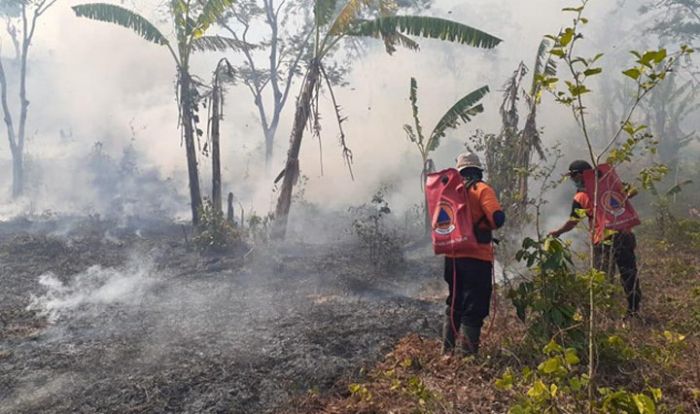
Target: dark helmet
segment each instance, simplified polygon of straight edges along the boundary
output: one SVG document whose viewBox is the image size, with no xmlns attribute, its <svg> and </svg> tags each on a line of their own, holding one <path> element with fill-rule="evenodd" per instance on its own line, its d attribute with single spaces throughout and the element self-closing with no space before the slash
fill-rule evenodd
<svg viewBox="0 0 700 414">
<path fill-rule="evenodd" d="M 592 166 L 587 162 L 583 160 L 575 160 L 570 164 L 569 169 L 569 173 L 570 175 L 583 172 L 583 171 L 592 169 Z"/>
</svg>

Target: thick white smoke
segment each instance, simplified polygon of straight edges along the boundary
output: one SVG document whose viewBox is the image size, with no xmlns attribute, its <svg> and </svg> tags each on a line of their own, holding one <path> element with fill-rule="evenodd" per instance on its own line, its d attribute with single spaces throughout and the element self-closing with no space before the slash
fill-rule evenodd
<svg viewBox="0 0 700 414">
<path fill-rule="evenodd" d="M 367 55 L 355 60 L 348 87 L 335 90 L 346 121 L 348 142 L 354 152 L 356 180 L 352 182 L 340 155 L 332 106 L 326 97 L 322 106 L 324 175 L 321 171 L 318 143 L 308 132 L 302 145 L 301 170 L 308 178 L 306 197 L 326 207 L 341 207 L 367 200 L 382 183 L 393 182 L 392 205 L 405 210 L 420 201 L 419 158 L 401 127 L 411 122 L 408 89 L 410 77 L 418 79 L 421 119 L 425 129 L 431 129 L 441 114 L 462 95 L 486 84 L 492 91 L 484 100 L 485 111 L 468 125 L 451 132 L 433 156 L 438 167 L 450 166 L 466 139 L 475 128 L 497 133 L 501 125 L 498 113 L 501 87 L 520 61 L 532 66 L 540 39 L 569 23 L 570 16 L 560 10 L 567 2 L 544 0 L 517 2 L 505 0 L 475 0 L 467 2 L 437 1 L 423 14 L 449 18 L 480 28 L 502 38 L 504 42 L 491 52 L 437 41 L 420 40 L 421 52 L 400 51 L 389 57 L 380 42 L 370 42 Z M 31 208 L 38 213 L 45 210 L 100 211 L 105 204 L 104 196 L 93 191 L 94 183 L 80 161 L 98 141 L 108 155 L 117 158 L 130 146 L 141 156 L 141 168 L 152 168 L 180 194 L 167 210 L 169 215 L 187 217 L 188 208 L 184 150 L 180 145 L 175 98 L 175 65 L 166 49 L 143 40 L 123 27 L 77 18 L 69 7 L 82 1 L 72 0 L 57 3 L 41 20 L 32 48 L 29 87 L 31 105 L 27 151 L 41 178 L 21 208 L 3 207 L 0 216 Z M 225 192 L 232 191 L 246 210 L 264 214 L 275 205 L 271 180 L 262 167 L 262 136 L 251 96 L 243 84 L 230 87 L 226 101 L 222 148 Z M 588 48 L 614 56 L 636 45 L 638 39 L 618 35 L 615 27 L 626 28 L 640 2 L 599 2 L 590 3 L 583 53 Z M 578 141 L 577 129 L 566 109 L 546 99 L 538 115 L 546 143 Z M 294 85 L 278 131 L 272 175 L 282 168 L 299 84 Z M 125 2 L 156 22 L 164 33 L 171 35 L 173 30 L 157 11 L 160 0 Z M 220 53 L 199 54 L 192 59 L 195 74 L 207 81 Z M 209 158 L 199 157 L 203 190 L 208 192 Z M 0 167 L 9 173 L 9 153 L 5 139 L 0 141 Z M 0 175 L 0 187 L 9 189 L 10 174 Z M 235 51 L 228 56 L 234 63 L 241 60 Z M 156 197 L 150 190 L 141 192 L 143 198 Z M 580 146 L 571 144 L 571 157 L 575 156 Z M 598 102 L 590 102 L 592 114 Z"/>
<path fill-rule="evenodd" d="M 138 305 L 149 290 L 158 282 L 159 278 L 150 265 L 134 263 L 126 269 L 107 268 L 97 265 L 93 266 L 78 274 L 71 276 L 70 280 L 65 282 L 52 273 L 43 274 L 39 278 L 39 283 L 46 292 L 39 295 L 32 295 L 29 309 L 37 311 L 41 315 L 46 316 L 51 323 L 75 313 L 86 314 L 102 312 L 106 306 L 113 305 L 127 306 Z"/>
</svg>

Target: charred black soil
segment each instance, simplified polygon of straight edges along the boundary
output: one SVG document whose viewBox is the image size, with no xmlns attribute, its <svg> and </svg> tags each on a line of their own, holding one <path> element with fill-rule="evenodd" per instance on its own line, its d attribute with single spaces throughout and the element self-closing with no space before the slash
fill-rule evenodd
<svg viewBox="0 0 700 414">
<path fill-rule="evenodd" d="M 439 279 L 440 261 L 407 259 L 401 268 L 388 273 L 372 267 L 362 249 L 350 241 L 319 245 L 289 243 L 264 249 L 244 246 L 231 254 L 203 256 L 191 250 L 182 227 L 171 223 L 107 223 L 97 220 L 31 222 L 26 220 L 0 224 L 0 413 L 164 412 L 219 413 L 276 412 L 287 403 L 310 390 L 327 390 L 341 378 L 352 376 L 360 367 L 377 359 L 400 338 L 412 332 L 435 336 L 440 306 L 434 301 L 420 299 L 425 287 Z"/>
</svg>

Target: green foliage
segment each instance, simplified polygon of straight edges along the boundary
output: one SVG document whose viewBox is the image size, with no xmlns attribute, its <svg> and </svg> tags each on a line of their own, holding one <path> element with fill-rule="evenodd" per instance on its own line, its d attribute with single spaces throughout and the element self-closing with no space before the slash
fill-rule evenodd
<svg viewBox="0 0 700 414">
<path fill-rule="evenodd" d="M 625 363 L 637 357 L 637 351 L 620 335 L 614 333 L 606 336 L 601 336 L 597 342 L 599 353 L 599 360 L 610 366 L 615 366 L 620 367 Z"/>
<path fill-rule="evenodd" d="M 682 46 L 677 56 L 670 56 L 665 48 L 643 52 L 633 51 L 629 52 L 636 58 L 637 65 L 622 71 L 625 76 L 633 80 L 641 91 L 648 91 L 655 87 L 668 75 L 676 60 L 679 56 L 688 55 L 694 52 L 692 49 L 686 46 Z"/>
<path fill-rule="evenodd" d="M 660 345 L 647 344 L 643 344 L 639 352 L 641 357 L 654 364 L 661 367 L 666 370 L 671 370 L 678 361 L 679 357 L 686 348 L 686 335 L 673 331 L 666 330 L 657 334 L 661 343 Z"/>
<path fill-rule="evenodd" d="M 654 140 L 653 135 L 647 131 L 646 125 L 634 125 L 629 122 L 623 126 L 623 131 L 628 135 L 628 139 L 624 141 L 615 147 L 611 148 L 607 157 L 606 163 L 614 165 L 632 161 L 633 157 L 641 157 L 648 153 L 651 154 L 656 154 L 656 146 L 658 142 Z"/>
<path fill-rule="evenodd" d="M 570 109 L 579 127 L 587 148 L 591 165 L 597 166 L 606 158 L 613 163 L 632 161 L 637 146 L 646 142 L 649 152 L 655 152 L 655 144 L 646 131 L 646 126 L 633 124 L 633 116 L 647 94 L 666 78 L 678 59 L 692 53 L 692 49 L 682 45 L 676 53 L 669 53 L 664 48 L 642 52 L 632 51 L 636 59 L 633 65 L 621 70 L 623 76 L 635 86 L 630 107 L 626 110 L 616 131 L 609 137 L 603 138 L 603 148 L 595 148 L 589 129 L 588 110 L 585 102 L 587 95 L 593 92 L 590 83 L 592 77 L 599 76 L 603 71 L 598 61 L 604 56 L 600 53 L 592 55 L 581 55 L 576 48 L 579 40 L 585 38 L 582 29 L 589 21 L 583 14 L 589 0 L 578 0 L 578 7 L 568 7 L 563 10 L 574 15 L 571 24 L 556 35 L 547 37 L 554 42 L 551 52 L 567 70 L 567 78 L 562 81 L 553 76 L 541 76 L 539 80 L 545 88 L 552 92 L 556 101 Z M 589 401 L 589 411 L 615 412 L 620 409 L 626 412 L 655 412 L 654 400 L 647 395 L 613 391 L 597 387 L 595 346 L 600 333 L 597 328 L 598 315 L 609 315 L 605 308 L 610 306 L 606 299 L 610 290 L 606 288 L 605 277 L 599 272 L 592 270 L 583 276 L 587 281 L 587 291 L 580 294 L 588 301 L 585 317 L 588 363 L 588 397 L 598 394 L 596 401 Z M 653 174 L 649 173 L 643 179 L 643 184 L 653 182 Z M 628 138 L 620 144 L 620 139 L 625 133 Z M 593 266 L 593 256 L 589 265 Z"/>
<path fill-rule="evenodd" d="M 655 187 L 655 183 L 661 181 L 668 172 L 668 167 L 665 165 L 656 163 L 649 167 L 645 168 L 641 170 L 638 179 L 643 189 L 649 190 L 653 193 L 657 191 Z"/>
<path fill-rule="evenodd" d="M 337 0 L 316 0 L 314 3 L 314 10 L 315 22 L 317 26 L 324 26 L 329 23 L 336 9 Z"/>
<path fill-rule="evenodd" d="M 391 381 L 390 386 L 390 391 L 398 391 L 408 396 L 418 404 L 421 413 L 425 413 L 440 412 L 437 408 L 443 406 L 444 397 L 440 394 L 430 389 L 422 378 L 418 375 L 411 374 L 406 377 L 397 374 L 397 368 L 400 368 L 413 371 L 420 370 L 421 365 L 420 361 L 414 358 L 405 358 L 397 364 L 396 368 L 385 370 L 380 374 Z"/>
<path fill-rule="evenodd" d="M 240 50 L 244 44 L 234 39 L 216 35 L 218 36 L 200 36 L 192 40 L 192 48 L 196 51 L 217 51 L 224 52 L 232 50 Z M 244 45 L 249 49 L 254 49 L 253 45 L 248 45 Z"/>
<path fill-rule="evenodd" d="M 364 384 L 354 383 L 350 383 L 348 389 L 352 396 L 357 398 L 361 401 L 367 402 L 372 400 L 372 394 Z"/>
<path fill-rule="evenodd" d="M 692 184 L 693 180 L 685 180 L 670 186 L 668 189 L 661 191 L 657 188 L 657 184 L 666 176 L 669 170 L 666 165 L 656 163 L 651 166 L 641 170 L 638 180 L 643 188 L 651 193 L 655 200 L 651 204 L 654 208 L 656 229 L 659 235 L 663 238 L 683 236 L 683 230 L 678 228 L 678 221 L 672 211 L 672 206 L 677 195 L 682 191 L 683 187 Z"/>
<path fill-rule="evenodd" d="M 247 236 L 251 241 L 259 243 L 264 243 L 269 242 L 273 219 L 272 212 L 264 216 L 261 216 L 253 212 L 249 217 L 248 220 Z"/>
<path fill-rule="evenodd" d="M 429 152 L 437 149 L 440 143 L 440 139 L 444 137 L 447 129 L 452 129 L 457 127 L 462 122 L 470 122 L 472 117 L 484 111 L 482 104 L 476 104 L 490 91 L 487 85 L 482 87 L 464 96 L 449 109 L 441 118 L 436 125 L 432 132 L 426 147 Z"/>
<path fill-rule="evenodd" d="M 694 219 L 679 219 L 676 223 L 673 229 L 673 232 L 669 234 L 669 238 L 676 242 L 688 247 L 689 249 L 697 251 L 700 249 L 700 220 Z"/>
<path fill-rule="evenodd" d="M 595 64 L 604 56 L 599 54 L 589 58 L 572 55 L 576 41 L 583 36 L 577 31 L 581 25 L 585 25 L 588 21 L 582 14 L 586 1 L 582 1 L 583 6 L 576 8 L 567 8 L 563 10 L 576 13 L 571 26 L 564 29 L 556 36 L 546 36 L 555 43 L 550 53 L 562 61 L 570 69 L 572 79 L 563 81 L 567 88 L 555 91 L 555 97 L 557 101 L 568 106 L 573 106 L 577 109 L 581 109 L 579 100 L 582 95 L 592 92 L 590 88 L 585 83 L 587 79 L 602 73 L 603 69 Z M 538 78 L 544 87 L 551 90 L 558 83 L 559 79 L 550 75 L 544 74 Z M 579 104 L 577 108 L 575 102 Z"/>
<path fill-rule="evenodd" d="M 241 237 L 240 232 L 231 225 L 226 219 L 223 213 L 213 206 L 210 200 L 206 199 L 203 203 L 199 210 L 200 224 L 197 229 L 197 233 L 193 238 L 193 243 L 199 251 L 208 253 L 215 252 L 223 252 L 229 250 L 241 242 Z"/>
<path fill-rule="evenodd" d="M 135 12 L 120 6 L 110 4 L 98 3 L 85 4 L 73 6 L 74 11 L 78 17 L 84 17 L 94 20 L 112 23 L 132 30 L 145 39 L 154 43 L 168 47 L 179 66 L 187 67 L 190 53 L 194 51 L 208 51 L 212 50 L 223 51 L 230 49 L 239 49 L 242 44 L 233 39 L 217 36 L 204 36 L 206 32 L 217 19 L 222 16 L 226 9 L 233 4 L 233 0 L 209 0 L 197 6 L 190 6 L 182 0 L 170 0 L 170 8 L 177 37 L 177 54 L 166 37 L 157 29 L 155 25 L 142 16 Z M 196 18 L 189 16 L 199 10 Z"/>
<path fill-rule="evenodd" d="M 370 202 L 356 207 L 351 207 L 347 209 L 354 218 L 352 224 L 352 232 L 367 249 L 370 262 L 376 267 L 385 270 L 390 270 L 394 269 L 403 262 L 403 255 L 398 235 L 387 226 L 386 219 L 392 212 L 385 198 L 388 188 L 384 187 L 375 193 Z"/>
<path fill-rule="evenodd" d="M 612 138 L 603 151 L 596 156 L 593 152 L 585 121 L 585 106 L 582 97 L 593 91 L 588 85 L 589 79 L 602 73 L 602 69 L 597 63 L 604 55 L 599 53 L 593 56 L 580 56 L 575 53 L 575 45 L 583 36 L 581 29 L 589 20 L 582 15 L 589 0 L 580 0 L 581 6 L 565 8 L 564 11 L 575 13 L 571 26 L 565 28 L 554 36 L 546 36 L 555 43 L 550 53 L 561 61 L 569 70 L 570 78 L 563 81 L 564 87 L 559 86 L 559 79 L 551 75 L 543 75 L 538 78 L 543 87 L 553 92 L 557 102 L 570 107 L 581 126 L 589 147 L 591 157 L 594 165 L 599 163 L 601 158 L 615 143 L 622 131 L 626 132 L 631 139 L 621 149 L 611 155 L 612 160 L 629 161 L 628 153 L 624 151 L 632 146 L 636 134 L 646 127 L 635 127 L 631 121 L 632 115 L 647 94 L 666 78 L 679 58 L 690 55 L 694 50 L 684 45 L 675 53 L 669 54 L 665 48 L 642 52 L 630 51 L 636 59 L 634 65 L 621 71 L 624 76 L 633 81 L 636 87 L 633 105 L 622 122 L 622 126 Z"/>
<path fill-rule="evenodd" d="M 403 394 L 401 395 L 407 396 L 417 404 L 417 413 L 426 413 L 441 412 L 440 408 L 444 408 L 444 397 L 438 393 L 431 390 L 419 375 L 411 374 L 407 376 L 397 375 L 397 368 L 384 370 L 378 374 L 390 381 L 389 390 Z M 372 392 L 367 385 L 359 383 L 352 383 L 347 387 L 352 397 L 362 402 L 369 403 L 374 399 Z M 412 358 L 407 358 L 396 365 L 404 369 L 412 369 L 415 363 Z"/>
<path fill-rule="evenodd" d="M 445 137 L 447 129 L 457 128 L 461 122 L 470 122 L 473 117 L 483 111 L 483 106 L 477 103 L 489 92 L 488 86 L 484 86 L 467 94 L 454 104 L 441 118 L 431 132 L 429 138 L 424 136 L 418 113 L 417 94 L 418 87 L 416 79 L 411 77 L 409 100 L 410 99 L 415 129 L 409 124 L 403 126 L 409 140 L 416 145 L 421 155 L 424 166 L 428 159 L 430 153 L 434 151 L 439 147 L 441 138 Z"/>
<path fill-rule="evenodd" d="M 404 129 L 410 141 L 416 144 L 425 162 L 428 153 L 426 149 L 422 126 L 419 117 L 419 110 L 417 102 L 417 92 L 418 86 L 415 78 L 411 77 L 409 99 L 411 103 L 412 114 L 415 126 L 415 132 L 411 125 L 405 124 Z"/>
<path fill-rule="evenodd" d="M 622 388 L 596 387 L 592 402 L 586 392 L 591 380 L 582 370 L 577 352 L 574 348 L 565 348 L 551 340 L 542 350 L 545 358 L 534 370 L 527 367 L 517 374 L 508 369 L 494 384 L 500 390 L 514 392 L 517 403 L 508 409 L 510 414 L 532 414 L 574 412 L 645 414 L 656 413 L 658 405 L 662 398 L 662 392 L 659 388 L 648 387 L 641 392 L 635 393 Z"/>
<path fill-rule="evenodd" d="M 365 20 L 357 19 L 348 27 L 345 33 L 352 36 L 365 36 L 383 39 L 387 34 L 397 33 L 459 43 L 475 47 L 490 49 L 498 45 L 501 39 L 469 26 L 445 19 L 423 16 L 384 16 L 371 20 Z"/>
<path fill-rule="evenodd" d="M 689 315 L 689 321 L 684 328 L 690 332 L 696 332 L 700 331 L 700 281 L 694 285 L 696 286 L 690 291 L 690 300 L 686 303 L 681 303 L 681 306 L 687 308 L 680 311 L 685 311 L 684 313 Z"/>
<path fill-rule="evenodd" d="M 212 24 L 214 24 L 234 2 L 234 0 L 207 0 L 204 4 L 200 13 L 196 20 L 195 26 L 192 30 L 193 37 L 196 39 L 202 37 Z"/>
<path fill-rule="evenodd" d="M 160 45 L 165 45 L 169 44 L 167 38 L 150 22 L 145 18 L 134 12 L 123 7 L 116 5 L 100 3 L 87 4 L 77 5 L 72 7 L 77 16 L 115 24 L 131 29 L 145 39 Z"/>
<path fill-rule="evenodd" d="M 534 74 L 530 92 L 531 97 L 536 98 L 541 87 L 540 83 L 537 81 L 542 77 L 555 77 L 557 70 L 557 64 L 556 60 L 552 58 L 550 51 L 552 44 L 551 39 L 543 38 L 539 45 L 533 73 Z"/>
<path fill-rule="evenodd" d="M 363 9 L 368 8 L 373 4 L 373 0 L 347 0 L 342 6 L 332 22 L 327 32 L 331 35 L 341 35 L 346 33 L 351 23 L 353 23 L 360 15 Z"/>
<path fill-rule="evenodd" d="M 582 349 L 585 343 L 585 327 L 583 322 L 587 312 L 586 307 L 589 285 L 593 286 L 595 298 L 600 310 L 612 309 L 613 305 L 612 295 L 616 288 L 607 281 L 604 273 L 594 270 L 578 275 L 573 268 L 572 251 L 559 239 L 549 237 L 540 241 L 528 238 L 523 241 L 522 248 L 516 255 L 516 259 L 523 262 L 533 273 L 532 278 L 521 283 L 509 291 L 508 295 L 516 309 L 517 316 L 528 325 L 529 339 L 536 344 L 542 344 L 554 337 L 560 342 Z"/>
</svg>

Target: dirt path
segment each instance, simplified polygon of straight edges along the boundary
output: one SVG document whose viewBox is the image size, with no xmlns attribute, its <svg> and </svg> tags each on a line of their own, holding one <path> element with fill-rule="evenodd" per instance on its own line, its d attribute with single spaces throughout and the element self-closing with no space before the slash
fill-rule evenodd
<svg viewBox="0 0 700 414">
<path fill-rule="evenodd" d="M 147 234 L 135 232 L 77 231 L 61 234 L 43 229 L 28 233 L 11 226 L 0 226 L 0 353 L 0 413 L 161 412 L 215 413 L 273 412 L 294 397 L 314 389 L 323 390 L 377 358 L 399 338 L 411 332 L 435 334 L 440 306 L 415 298 L 425 285 L 436 281 L 440 262 L 408 261 L 403 269 L 390 275 L 379 273 L 368 264 L 361 250 L 351 244 L 279 246 L 272 252 L 253 252 L 246 261 L 228 258 L 203 258 L 186 250 L 177 227 Z"/>
</svg>

